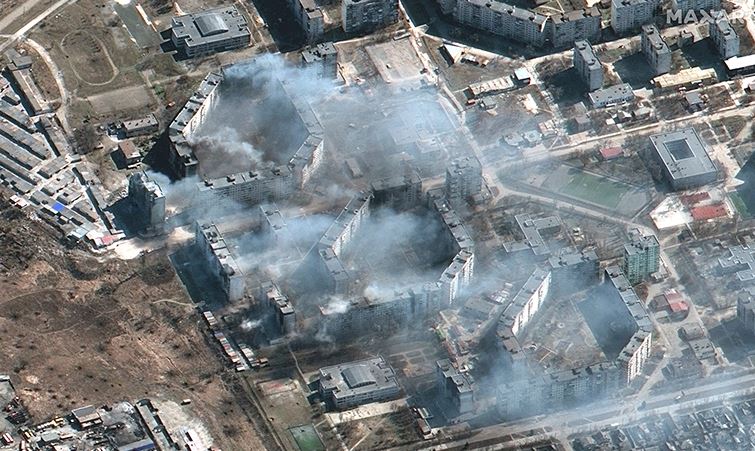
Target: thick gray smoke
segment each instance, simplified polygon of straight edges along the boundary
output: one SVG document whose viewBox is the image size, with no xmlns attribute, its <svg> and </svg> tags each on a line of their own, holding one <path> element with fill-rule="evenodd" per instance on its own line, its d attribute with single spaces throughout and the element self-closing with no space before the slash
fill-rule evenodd
<svg viewBox="0 0 755 451">
<path fill-rule="evenodd" d="M 213 112 L 199 129 L 192 143 L 198 158 L 203 162 L 201 169 L 203 177 L 214 178 L 233 173 L 256 169 L 266 166 L 287 164 L 290 158 L 307 136 L 307 127 L 298 114 L 291 95 L 295 95 L 299 102 L 319 101 L 335 89 L 332 83 L 317 78 L 315 73 L 308 69 L 290 66 L 282 56 L 266 55 L 248 62 L 236 64 L 224 70 L 225 81 L 220 86 L 219 97 Z"/>
</svg>

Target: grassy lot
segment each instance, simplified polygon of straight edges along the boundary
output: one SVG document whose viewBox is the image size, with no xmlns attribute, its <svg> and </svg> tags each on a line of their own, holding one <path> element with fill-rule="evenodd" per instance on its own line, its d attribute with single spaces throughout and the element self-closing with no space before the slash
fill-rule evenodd
<svg viewBox="0 0 755 451">
<path fill-rule="evenodd" d="M 324 446 L 312 425 L 304 425 L 293 427 L 289 429 L 300 451 L 325 451 Z"/>
<path fill-rule="evenodd" d="M 628 191 L 627 185 L 603 178 L 588 173 L 580 172 L 576 172 L 570 182 L 562 188 L 562 192 L 568 196 L 574 197 L 612 209 L 616 208 L 619 204 L 622 198 Z"/>
</svg>

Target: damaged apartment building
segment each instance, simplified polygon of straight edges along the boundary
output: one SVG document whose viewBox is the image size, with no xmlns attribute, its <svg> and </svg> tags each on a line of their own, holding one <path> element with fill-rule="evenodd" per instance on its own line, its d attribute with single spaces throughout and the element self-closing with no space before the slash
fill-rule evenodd
<svg viewBox="0 0 755 451">
<path fill-rule="evenodd" d="M 195 247 L 203 258 L 203 263 L 215 281 L 219 283 L 228 301 L 235 301 L 243 298 L 246 288 L 245 278 L 239 266 L 225 240 L 215 224 L 206 224 L 195 222 Z"/>
<path fill-rule="evenodd" d="M 471 282 L 474 272 L 474 243 L 464 225 L 445 199 L 428 196 L 430 208 L 441 222 L 444 238 L 442 244 L 453 258 L 437 280 L 425 282 L 412 287 L 396 288 L 392 296 L 372 297 L 356 295 L 354 277 L 345 267 L 342 259 L 360 229 L 370 217 L 372 209 L 385 205 L 409 208 L 416 207 L 421 199 L 421 183 L 417 175 L 403 177 L 403 184 L 396 179 L 373 182 L 373 190 L 355 195 L 321 238 L 313 255 L 321 278 L 325 282 L 325 291 L 351 300 L 347 309 L 330 309 L 326 304 L 320 307 L 323 322 L 327 325 L 329 331 L 338 335 L 393 325 L 405 324 L 408 320 L 425 318 L 429 312 L 451 306 Z"/>
<path fill-rule="evenodd" d="M 276 79 L 275 82 L 282 93 L 289 99 L 296 116 L 295 120 L 301 121 L 306 129 L 306 136 L 285 165 L 279 165 L 271 162 L 261 162 L 259 166 L 253 170 L 225 175 L 217 178 L 207 179 L 197 184 L 198 198 L 200 202 L 213 203 L 222 198 L 228 198 L 241 203 L 252 204 L 285 199 L 297 190 L 302 189 L 309 181 L 322 162 L 324 150 L 324 137 L 323 130 L 313 111 L 305 100 L 292 95 L 281 80 Z M 169 126 L 170 150 L 169 162 L 175 174 L 181 177 L 200 175 L 201 162 L 196 155 L 191 144 L 197 131 L 206 120 L 216 106 L 218 95 L 218 88 L 224 79 L 224 75 L 219 73 L 209 73 L 201 83 L 199 87 Z"/>
<path fill-rule="evenodd" d="M 166 218 L 166 201 L 165 196 L 160 186 L 143 172 L 137 172 L 129 177 L 128 190 L 128 197 L 131 201 L 136 213 L 134 217 L 141 219 L 140 228 L 150 233 L 162 233 Z"/>
<path fill-rule="evenodd" d="M 539 47 L 549 46 L 560 50 L 573 45 L 575 41 L 584 40 L 597 41 L 601 34 L 601 14 L 597 7 L 592 7 L 547 15 L 502 2 L 492 2 L 484 0 L 438 0 L 444 14 L 452 14 L 455 20 L 461 24 L 485 31 L 528 45 Z"/>
<path fill-rule="evenodd" d="M 498 331 L 499 339 L 513 376 L 510 381 L 499 386 L 497 398 L 498 412 L 505 417 L 515 417 L 536 412 L 546 406 L 550 408 L 582 402 L 612 393 L 630 384 L 641 374 L 650 355 L 653 327 L 646 309 L 619 267 L 613 266 L 605 269 L 605 283 L 600 287 L 611 302 L 620 302 L 624 307 L 621 315 L 615 321 L 628 327 L 631 332 L 626 343 L 615 358 L 576 368 L 545 372 L 535 370 L 527 363 L 528 358 L 517 337 L 549 295 L 550 273 L 536 270 L 501 316 Z M 522 390 L 523 385 L 529 389 Z"/>
</svg>

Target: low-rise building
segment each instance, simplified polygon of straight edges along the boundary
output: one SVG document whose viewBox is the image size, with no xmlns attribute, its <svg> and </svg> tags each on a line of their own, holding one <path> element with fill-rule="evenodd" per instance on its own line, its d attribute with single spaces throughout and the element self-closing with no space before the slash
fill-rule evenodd
<svg viewBox="0 0 755 451">
<path fill-rule="evenodd" d="M 382 357 L 362 360 L 323 368 L 319 370 L 317 383 L 320 396 L 327 402 L 337 409 L 344 409 L 373 402 L 386 401 L 397 397 L 402 393 L 394 371 Z"/>
<path fill-rule="evenodd" d="M 153 114 L 151 114 L 145 117 L 137 119 L 124 121 L 121 125 L 121 129 L 123 132 L 124 137 L 129 138 L 158 132 L 159 125 L 157 120 Z"/>
<path fill-rule="evenodd" d="M 122 160 L 126 166 L 133 166 L 141 161 L 141 154 L 134 144 L 132 140 L 126 140 L 118 143 L 118 148 L 119 156 Z"/>
<path fill-rule="evenodd" d="M 593 91 L 588 96 L 593 107 L 598 108 L 622 104 L 634 100 L 635 96 L 630 84 L 624 83 Z"/>
<path fill-rule="evenodd" d="M 198 13 L 174 17 L 171 22 L 171 39 L 175 47 L 189 58 L 235 49 L 247 46 L 251 43 L 251 36 L 246 17 L 233 6 L 208 10 Z"/>
<path fill-rule="evenodd" d="M 719 175 L 715 164 L 708 153 L 705 145 L 695 130 L 691 128 L 653 135 L 650 138 L 655 157 L 661 168 L 665 177 L 675 191 L 702 186 L 715 181 Z"/>
<path fill-rule="evenodd" d="M 543 257 L 550 254 L 550 250 L 542 234 L 553 235 L 559 233 L 562 227 L 561 219 L 557 216 L 551 216 L 540 218 L 532 218 L 530 214 L 525 213 L 514 216 L 517 225 L 524 237 L 524 241 L 513 241 L 504 243 L 504 249 L 510 253 L 524 250 L 531 249 L 535 255 Z"/>
</svg>

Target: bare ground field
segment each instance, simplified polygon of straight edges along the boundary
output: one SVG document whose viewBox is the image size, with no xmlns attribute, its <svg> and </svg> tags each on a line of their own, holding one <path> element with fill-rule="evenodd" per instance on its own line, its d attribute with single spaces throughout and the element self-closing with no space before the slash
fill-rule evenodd
<svg viewBox="0 0 755 451">
<path fill-rule="evenodd" d="M 56 0 L 2 0 L 0 3 L 0 32 L 3 34 L 12 34 L 19 30 L 22 26 L 51 6 Z"/>
<path fill-rule="evenodd" d="M 144 68 L 139 62 L 151 57 L 150 51 L 141 50 L 132 42 L 128 32 L 110 5 L 92 0 L 82 0 L 61 9 L 41 23 L 30 36 L 45 48 L 61 70 L 64 84 L 71 98 L 70 119 L 73 125 L 91 117 L 96 120 L 111 119 L 112 112 L 117 110 L 119 118 L 125 119 L 149 113 L 155 106 L 152 97 L 145 103 L 141 95 L 138 102 L 127 96 L 121 96 L 118 101 L 110 102 L 109 108 L 102 108 L 98 100 L 103 94 L 125 88 L 144 89 L 145 82 L 141 73 Z M 171 75 L 185 68 L 170 65 L 167 69 Z M 158 71 L 165 65 L 155 65 Z"/>
<path fill-rule="evenodd" d="M 240 385 L 235 375 L 225 370 L 204 338 L 198 317 L 164 253 L 155 253 L 129 261 L 95 257 L 83 250 L 66 248 L 53 239 L 45 227 L 27 218 L 0 197 L 0 353 L 3 357 L 2 371 L 10 374 L 34 421 L 38 422 L 85 404 L 101 405 L 123 400 L 134 401 L 145 397 L 176 402 L 188 398 L 194 401 L 190 406 L 191 413 L 203 421 L 218 446 L 224 449 L 265 449 L 252 422 L 259 420 L 250 404 L 239 395 Z"/>
</svg>

